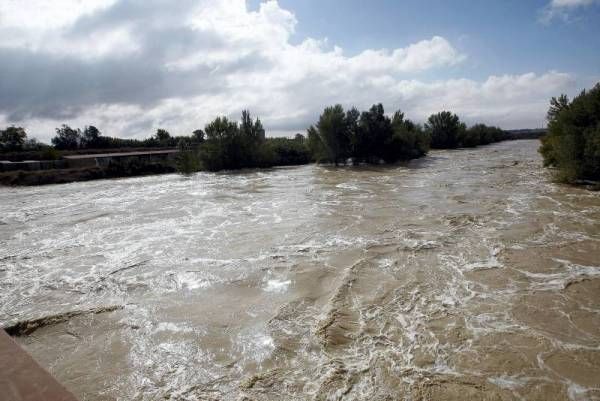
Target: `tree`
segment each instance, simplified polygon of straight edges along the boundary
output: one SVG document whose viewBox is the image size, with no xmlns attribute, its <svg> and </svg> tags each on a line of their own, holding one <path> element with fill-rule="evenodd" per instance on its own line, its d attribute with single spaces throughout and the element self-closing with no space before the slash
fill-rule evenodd
<svg viewBox="0 0 600 401">
<path fill-rule="evenodd" d="M 192 138 L 193 141 L 199 143 L 201 143 L 205 141 L 205 134 L 203 130 L 199 129 L 193 131 Z"/>
<path fill-rule="evenodd" d="M 425 125 L 425 129 L 431 137 L 431 147 L 442 149 L 455 148 L 459 146 L 459 137 L 464 136 L 464 132 L 466 129 L 466 125 L 462 123 L 457 115 L 448 111 L 444 111 L 439 113 L 431 115 Z"/>
<path fill-rule="evenodd" d="M 74 129 L 64 123 L 61 128 L 56 128 L 56 136 L 51 140 L 53 145 L 58 149 L 62 150 L 66 150 L 77 149 L 81 142 L 81 129 Z"/>
<path fill-rule="evenodd" d="M 600 82 L 594 88 L 589 91 L 583 91 L 569 103 L 565 95 L 551 99 L 548 114 L 549 121 L 547 135 L 542 138 L 542 145 L 540 150 L 546 166 L 552 166 L 557 168 L 557 180 L 572 183 L 582 180 L 600 181 Z"/>
<path fill-rule="evenodd" d="M 297 165 L 309 163 L 311 161 L 311 157 L 308 146 L 305 142 L 304 138 L 301 134 L 302 139 L 297 136 L 292 139 L 283 137 L 273 138 L 266 138 L 266 145 L 272 155 L 273 159 L 272 161 L 273 165 Z"/>
<path fill-rule="evenodd" d="M 425 155 L 429 148 L 429 137 L 423 132 L 422 128 L 409 120 L 405 120 L 402 111 L 395 112 L 393 120 L 385 115 L 383 104 L 375 104 L 367 111 L 361 113 L 354 107 L 344 113 L 342 106 L 338 105 L 326 108 L 320 118 L 316 127 L 312 126 L 308 129 L 308 147 L 314 160 L 318 162 L 325 161 L 337 164 L 341 161 L 345 162 L 349 156 L 354 164 L 365 162 L 377 164 L 382 162 L 390 163 L 400 160 L 406 160 Z"/>
<path fill-rule="evenodd" d="M 5 129 L 0 131 L 0 149 L 10 151 L 21 150 L 27 138 L 26 131 L 22 127 L 10 126 Z"/>
<path fill-rule="evenodd" d="M 389 154 L 386 146 L 390 143 L 393 133 L 392 125 L 390 118 L 385 115 L 384 109 L 382 104 L 372 105 L 370 110 L 361 114 L 359 122 L 359 132 L 360 138 L 357 142 L 357 155 L 364 155 L 367 162 L 376 163 L 386 159 Z"/>
<path fill-rule="evenodd" d="M 312 124 L 307 130 L 307 136 L 308 148 L 313 160 L 317 162 L 326 162 L 330 161 L 328 158 L 328 153 L 322 140 L 316 128 Z"/>
<path fill-rule="evenodd" d="M 83 131 L 82 135 L 81 142 L 82 147 L 87 148 L 92 148 L 96 147 L 100 145 L 100 138 L 101 134 L 99 130 L 94 126 L 86 126 Z"/>
<path fill-rule="evenodd" d="M 359 126 L 360 113 L 358 109 L 353 107 L 347 111 L 345 117 L 345 121 L 347 133 L 349 140 L 349 152 L 352 159 L 353 164 L 358 164 L 365 156 L 362 152 L 361 142 L 362 138 L 361 133 L 362 133 L 360 125 Z"/>
<path fill-rule="evenodd" d="M 388 161 L 407 160 L 420 157 L 425 155 L 429 149 L 429 138 L 427 134 L 423 132 L 422 127 L 405 118 L 403 113 L 399 110 L 393 114 L 392 121 L 393 136 L 391 142 L 387 147 L 389 153 L 387 157 Z"/>
<path fill-rule="evenodd" d="M 552 97 L 550 101 L 550 105 L 549 109 L 547 113 L 547 120 L 550 122 L 556 119 L 560 113 L 564 110 L 568 109 L 569 105 L 569 100 L 566 94 L 561 94 L 558 98 Z"/>
<path fill-rule="evenodd" d="M 272 149 L 266 145 L 265 130 L 259 118 L 253 120 L 249 112 L 244 110 L 239 124 L 224 117 L 219 117 L 205 126 L 206 139 L 201 149 L 201 157 L 204 167 L 209 170 L 234 169 L 249 167 L 265 167 L 273 164 L 274 156 Z"/>
<path fill-rule="evenodd" d="M 338 104 L 334 106 L 325 108 L 318 121 L 316 128 L 321 141 L 324 145 L 329 159 L 337 165 L 341 162 L 345 162 L 346 158 L 350 156 L 350 139 L 348 135 L 346 120 L 344 111 L 342 106 Z"/>
<path fill-rule="evenodd" d="M 161 146 L 169 146 L 172 138 L 170 134 L 167 130 L 163 129 L 157 129 L 154 138 Z"/>
<path fill-rule="evenodd" d="M 200 170 L 202 165 L 197 145 L 193 143 L 193 139 L 184 137 L 178 141 L 178 148 L 179 152 L 176 161 L 176 167 L 178 172 L 184 175 L 189 175 Z"/>
<path fill-rule="evenodd" d="M 259 143 L 265 140 L 265 131 L 259 118 L 254 121 L 252 119 L 249 110 L 243 110 L 241 119 L 240 128 L 241 134 L 251 142 L 254 143 Z"/>
</svg>

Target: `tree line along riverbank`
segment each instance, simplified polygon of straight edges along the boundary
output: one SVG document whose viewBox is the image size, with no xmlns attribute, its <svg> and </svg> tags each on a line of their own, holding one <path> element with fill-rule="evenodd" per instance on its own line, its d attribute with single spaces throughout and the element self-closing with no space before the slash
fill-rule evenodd
<svg viewBox="0 0 600 401">
<path fill-rule="evenodd" d="M 220 116 L 188 136 L 173 136 L 166 130 L 160 129 L 151 137 L 145 140 L 104 137 L 96 127 L 90 125 L 82 130 L 64 125 L 57 129 L 51 146 L 28 139 L 24 129 L 12 126 L 0 131 L 0 160 L 20 159 L 24 156 L 31 160 L 58 160 L 77 153 L 118 152 L 136 151 L 141 153 L 156 149 L 178 149 L 177 157 L 158 163 L 149 158 L 144 162 L 132 157 L 126 163 L 122 157 L 118 163 L 108 163 L 103 167 L 50 169 L 43 171 L 24 171 L 0 172 L 0 183 L 12 185 L 30 185 L 138 175 L 174 172 L 189 174 L 199 171 L 215 171 L 305 164 L 313 162 L 337 164 L 379 164 L 392 163 L 423 157 L 431 149 L 450 149 L 475 147 L 505 140 L 542 137 L 542 145 L 540 149 L 545 165 L 554 169 L 557 181 L 572 183 L 600 181 L 600 84 L 589 91 L 584 91 L 571 102 L 565 95 L 551 99 L 548 115 L 548 134 L 543 130 L 506 131 L 480 123 L 469 127 L 454 113 L 447 111 L 432 114 L 423 125 L 411 121 L 400 111 L 387 115 L 382 104 L 377 104 L 362 112 L 355 108 L 345 110 L 340 104 L 325 108 L 315 124 L 307 129 L 306 135 L 298 134 L 293 138 L 279 138 L 267 137 L 262 122 L 247 111 L 243 111 L 239 122 Z"/>
</svg>

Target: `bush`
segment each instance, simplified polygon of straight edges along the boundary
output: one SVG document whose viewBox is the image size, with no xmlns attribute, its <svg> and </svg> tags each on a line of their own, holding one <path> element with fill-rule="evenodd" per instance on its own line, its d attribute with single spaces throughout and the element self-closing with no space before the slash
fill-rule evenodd
<svg viewBox="0 0 600 401">
<path fill-rule="evenodd" d="M 548 115 L 548 133 L 542 139 L 542 144 L 539 150 L 543 157 L 545 166 L 552 166 L 557 168 L 557 179 L 563 182 L 574 183 L 580 180 L 600 181 L 600 82 L 590 91 L 583 91 L 570 103 L 565 95 L 551 99 Z"/>
</svg>

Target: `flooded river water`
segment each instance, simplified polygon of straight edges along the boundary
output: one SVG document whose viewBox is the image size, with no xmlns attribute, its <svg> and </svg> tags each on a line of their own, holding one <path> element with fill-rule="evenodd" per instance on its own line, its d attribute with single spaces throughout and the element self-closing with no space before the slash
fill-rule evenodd
<svg viewBox="0 0 600 401">
<path fill-rule="evenodd" d="M 538 141 L 512 141 L 470 150 L 438 151 L 404 166 L 336 169 L 314 165 L 237 173 L 156 176 L 28 188 L 0 188 L 0 325 L 73 311 L 85 312 L 15 339 L 82 400 L 544 400 L 600 400 L 600 193 L 553 184 L 537 153 Z"/>
</svg>

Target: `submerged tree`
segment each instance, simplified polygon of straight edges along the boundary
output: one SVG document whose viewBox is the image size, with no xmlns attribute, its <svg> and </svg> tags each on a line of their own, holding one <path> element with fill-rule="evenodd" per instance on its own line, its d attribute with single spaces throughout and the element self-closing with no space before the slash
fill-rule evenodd
<svg viewBox="0 0 600 401">
<path fill-rule="evenodd" d="M 325 149 L 328 159 L 337 165 L 341 162 L 344 162 L 349 157 L 350 143 L 350 139 L 348 133 L 345 114 L 342 106 L 338 104 L 334 106 L 325 108 L 324 112 L 320 117 L 316 127 L 319 138 Z"/>
<path fill-rule="evenodd" d="M 466 125 L 462 123 L 457 115 L 447 111 L 443 111 L 439 113 L 431 115 L 428 119 L 425 128 L 431 139 L 431 147 L 441 149 L 455 148 L 459 146 L 459 137 L 464 136 L 464 132 L 466 129 Z"/>
<path fill-rule="evenodd" d="M 507 133 L 496 127 L 491 127 L 484 124 L 476 124 L 467 129 L 466 125 L 462 123 L 457 115 L 447 111 L 444 111 L 439 113 L 431 115 L 425 125 L 426 132 L 430 135 L 432 148 L 445 149 L 450 149 L 464 147 L 475 147 L 481 145 L 485 145 L 507 139 Z"/>
<path fill-rule="evenodd" d="M 179 152 L 177 156 L 176 163 L 177 171 L 184 175 L 188 175 L 200 171 L 202 166 L 198 146 L 192 139 L 185 138 L 178 141 L 178 148 Z"/>
<path fill-rule="evenodd" d="M 404 118 L 404 113 L 397 111 L 392 118 L 392 123 L 393 135 L 388 148 L 389 155 L 387 159 L 392 161 L 399 160 L 407 160 L 424 156 L 428 152 L 430 139 L 428 135 L 423 130 L 420 125 L 415 124 L 410 120 Z"/>
<path fill-rule="evenodd" d="M 360 113 L 355 107 L 345 112 L 340 104 L 325 109 L 316 127 L 312 126 L 308 129 L 308 146 L 315 160 L 336 163 L 344 163 L 350 157 L 355 165 L 364 162 L 377 164 L 383 161 L 388 163 L 422 156 L 427 153 L 429 141 L 427 136 L 420 127 L 409 120 L 404 120 L 404 115 L 400 112 L 396 113 L 393 121 L 386 115 L 382 104 L 375 104 L 367 111 Z"/>
<path fill-rule="evenodd" d="M 359 132 L 360 138 L 357 142 L 359 147 L 357 157 L 369 163 L 377 163 L 381 160 L 389 161 L 389 150 L 385 148 L 390 143 L 393 133 L 392 125 L 390 118 L 385 115 L 384 109 L 382 104 L 372 105 L 368 112 L 362 112 L 359 121 Z"/>
<path fill-rule="evenodd" d="M 252 120 L 249 111 L 243 111 L 240 124 L 229 120 L 225 117 L 219 117 L 205 126 L 206 139 L 202 145 L 201 157 L 204 167 L 209 170 L 236 169 L 248 167 L 260 167 L 272 165 L 272 156 L 265 145 L 265 131 L 259 118 Z"/>
</svg>

